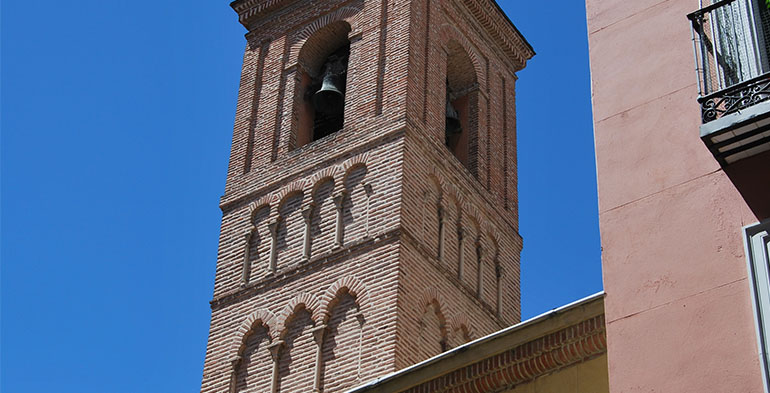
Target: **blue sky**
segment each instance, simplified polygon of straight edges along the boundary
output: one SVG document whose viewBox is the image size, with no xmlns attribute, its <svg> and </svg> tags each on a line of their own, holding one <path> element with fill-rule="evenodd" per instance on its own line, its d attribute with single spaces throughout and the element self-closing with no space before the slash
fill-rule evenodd
<svg viewBox="0 0 770 393">
<path fill-rule="evenodd" d="M 186 392 L 199 390 L 206 343 L 220 219 L 218 200 L 223 191 L 245 33 L 226 1 L 109 1 L 81 0 L 76 2 L 3 0 L 1 13 L 0 110 L 0 219 L 2 240 L 0 251 L 0 389 L 4 392 L 116 392 Z M 526 239 L 522 261 L 522 299 L 524 319 L 601 290 L 600 256 L 584 5 L 578 1 L 553 3 L 516 0 L 500 4 L 537 52 L 517 81 L 521 235 Z"/>
</svg>

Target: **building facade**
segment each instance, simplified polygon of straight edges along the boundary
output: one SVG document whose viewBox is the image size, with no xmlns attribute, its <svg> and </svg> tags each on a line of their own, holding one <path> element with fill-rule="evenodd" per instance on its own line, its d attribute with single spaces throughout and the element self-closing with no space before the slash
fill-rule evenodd
<svg viewBox="0 0 770 393">
<path fill-rule="evenodd" d="M 764 1 L 739 0 L 714 2 L 689 0 L 638 1 L 586 0 L 590 52 L 604 288 L 605 292 L 610 392 L 767 392 L 764 317 L 770 317 L 760 301 L 767 288 L 767 220 L 770 216 L 770 147 L 767 62 L 770 27 Z"/>
<path fill-rule="evenodd" d="M 248 31 L 226 185 L 220 205 L 223 215 L 202 392 L 258 392 L 341 391 L 418 362 L 520 321 L 519 257 L 523 241 L 518 233 L 515 120 L 515 74 L 535 52 L 491 0 L 354 0 L 311 2 L 272 0 L 237 0 L 231 4 Z"/>
</svg>

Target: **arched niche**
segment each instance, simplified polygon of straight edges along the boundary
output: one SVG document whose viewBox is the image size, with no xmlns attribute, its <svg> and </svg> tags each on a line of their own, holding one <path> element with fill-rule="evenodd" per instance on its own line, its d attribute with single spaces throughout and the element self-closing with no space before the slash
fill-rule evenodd
<svg viewBox="0 0 770 393">
<path fill-rule="evenodd" d="M 300 147 L 341 130 L 344 123 L 345 95 L 347 83 L 347 70 L 349 61 L 350 41 L 348 37 L 351 31 L 351 26 L 347 21 L 339 20 L 330 23 L 314 31 L 304 42 L 297 56 L 297 80 L 294 104 L 294 142 L 292 148 Z M 341 92 L 341 97 L 331 91 L 336 89 Z M 316 96 L 321 89 L 326 93 Z"/>
<path fill-rule="evenodd" d="M 456 40 L 452 39 L 448 41 L 445 48 L 446 52 L 446 114 L 445 145 L 453 154 L 469 171 L 472 175 L 477 176 L 478 129 L 478 100 L 479 88 L 478 77 L 474 63 L 465 48 Z"/>
</svg>

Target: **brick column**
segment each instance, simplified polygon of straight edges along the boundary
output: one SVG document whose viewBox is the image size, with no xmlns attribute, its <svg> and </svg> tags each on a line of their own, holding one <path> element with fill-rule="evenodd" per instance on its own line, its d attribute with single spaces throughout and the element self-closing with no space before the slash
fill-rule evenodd
<svg viewBox="0 0 770 393">
<path fill-rule="evenodd" d="M 244 259 L 243 263 L 242 282 L 243 285 L 248 284 L 250 276 L 251 267 L 250 262 L 250 242 L 256 230 L 256 227 L 252 227 L 251 229 L 246 231 L 244 235 L 244 240 L 245 246 L 243 255 Z"/>
<path fill-rule="evenodd" d="M 368 90 L 375 87 L 363 80 L 362 75 L 365 75 L 368 70 L 362 69 L 362 57 L 368 56 L 367 48 L 362 45 L 364 41 L 360 32 L 351 32 L 349 37 L 350 47 L 347 69 L 347 80 L 345 96 L 344 126 L 347 128 L 371 116 L 363 111 L 365 101 L 362 98 L 372 94 Z"/>
<path fill-rule="evenodd" d="M 311 234 L 311 219 L 313 211 L 315 205 L 311 202 L 302 212 L 303 217 L 305 226 L 304 236 L 303 257 L 304 260 L 309 260 L 311 256 L 312 243 Z"/>
<path fill-rule="evenodd" d="M 275 156 L 271 157 L 274 160 L 285 155 L 289 151 L 295 147 L 296 138 L 295 134 L 297 130 L 294 126 L 295 102 L 300 99 L 294 94 L 302 94 L 297 87 L 298 75 L 298 67 L 292 66 L 287 69 L 283 70 L 281 78 L 282 85 L 278 97 L 278 114 L 276 118 L 276 135 L 275 135 L 277 146 L 275 146 Z M 288 113 L 291 116 L 283 116 Z"/>
<path fill-rule="evenodd" d="M 502 298 L 503 294 L 502 287 L 502 281 L 503 269 L 499 262 L 497 255 L 495 258 L 496 290 L 496 314 L 498 318 L 502 318 Z"/>
<path fill-rule="evenodd" d="M 228 392 L 231 393 L 235 393 L 237 389 L 237 375 L 238 369 L 243 358 L 239 355 L 231 359 L 231 363 L 232 369 L 229 387 Z"/>
<path fill-rule="evenodd" d="M 445 239 L 444 232 L 445 232 L 444 227 L 444 221 L 445 213 L 443 207 L 439 205 L 438 210 L 438 217 L 439 221 L 438 232 L 438 249 L 437 256 L 440 263 L 443 263 L 444 259 L 444 237 Z"/>
<path fill-rule="evenodd" d="M 476 240 L 475 244 L 476 248 L 477 266 L 476 296 L 480 299 L 482 298 L 483 286 L 482 288 L 483 282 L 483 251 L 481 243 L 481 237 L 479 236 Z"/>
<path fill-rule="evenodd" d="M 335 243 L 334 247 L 337 248 L 341 247 L 343 244 L 344 232 L 343 211 L 343 207 L 344 199 L 346 195 L 346 191 L 341 191 L 339 194 L 333 197 L 333 201 L 335 205 L 336 211 L 336 220 L 335 239 Z"/>
<path fill-rule="evenodd" d="M 314 381 L 314 385 L 313 392 L 321 392 L 321 380 L 323 365 L 323 342 L 327 328 L 327 325 L 320 325 L 312 330 L 315 340 L 317 344 L 316 363 Z"/>
<path fill-rule="evenodd" d="M 279 375 L 280 355 L 280 351 L 283 346 L 284 341 L 278 340 L 267 347 L 270 352 L 273 363 L 272 381 L 271 388 L 271 393 L 277 393 L 279 385 Z"/>
<path fill-rule="evenodd" d="M 268 225 L 271 237 L 271 243 L 269 263 L 269 268 L 271 273 L 275 274 L 277 271 L 277 234 L 278 226 L 281 220 L 281 216 L 269 222 Z"/>
<path fill-rule="evenodd" d="M 365 218 L 365 238 L 368 238 L 370 235 L 370 219 L 371 211 L 370 213 L 371 198 L 373 194 L 373 189 L 371 184 L 367 183 L 363 185 L 366 195 Z"/>
<path fill-rule="evenodd" d="M 458 268 L 457 272 L 458 278 L 462 283 L 464 276 L 464 229 L 459 224 L 457 229 L 458 241 Z"/>
</svg>

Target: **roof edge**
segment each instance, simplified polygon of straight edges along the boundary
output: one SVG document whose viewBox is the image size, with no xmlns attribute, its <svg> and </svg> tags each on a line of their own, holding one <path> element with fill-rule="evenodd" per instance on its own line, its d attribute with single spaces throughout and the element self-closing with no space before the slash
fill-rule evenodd
<svg viewBox="0 0 770 393">
<path fill-rule="evenodd" d="M 590 304 L 604 298 L 605 292 L 601 291 L 541 314 L 524 321 L 457 347 L 411 366 L 372 380 L 356 387 L 346 391 L 346 393 L 357 393 L 370 391 L 381 387 L 392 382 L 398 378 L 417 373 L 424 369 L 441 361 L 467 352 L 471 347 L 484 345 L 489 342 L 501 339 L 508 335 L 544 321 L 586 305 Z M 598 314 L 603 314 L 603 300 L 602 303 L 602 312 Z M 504 352 L 504 349 L 498 352 Z"/>
</svg>

